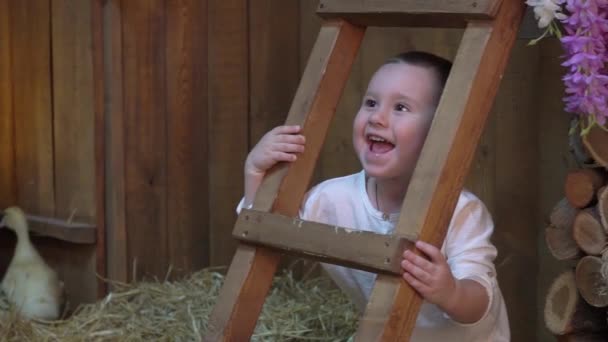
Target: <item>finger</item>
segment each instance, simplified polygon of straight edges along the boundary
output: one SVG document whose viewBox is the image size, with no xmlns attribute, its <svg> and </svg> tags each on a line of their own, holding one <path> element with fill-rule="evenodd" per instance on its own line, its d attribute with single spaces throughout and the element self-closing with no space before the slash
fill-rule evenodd
<svg viewBox="0 0 608 342">
<path fill-rule="evenodd" d="M 278 162 L 279 161 L 281 161 L 292 162 L 297 160 L 297 156 L 295 154 L 283 152 L 272 152 L 271 154 L 271 158 Z"/>
<path fill-rule="evenodd" d="M 445 258 L 439 249 L 432 245 L 420 240 L 419 239 L 416 243 L 416 247 L 429 257 L 432 261 L 437 262 L 441 262 L 445 261 Z"/>
<path fill-rule="evenodd" d="M 284 134 L 280 134 L 282 135 L 278 135 L 276 141 L 279 142 L 284 143 L 301 144 L 305 144 L 305 137 L 302 135 Z"/>
<path fill-rule="evenodd" d="M 304 147 L 303 145 L 295 144 L 283 143 L 279 143 L 274 145 L 274 150 L 278 152 L 296 153 L 300 153 L 304 152 Z"/>
<path fill-rule="evenodd" d="M 304 145 L 290 144 L 284 144 L 278 143 L 280 144 L 274 144 L 271 151 L 277 152 L 294 153 L 300 153 L 304 152 Z"/>
<path fill-rule="evenodd" d="M 412 275 L 419 281 L 425 284 L 428 284 L 431 278 L 431 275 L 423 269 L 412 263 L 407 260 L 403 260 L 401 263 L 402 268 L 407 272 L 404 273 L 408 273 Z"/>
<path fill-rule="evenodd" d="M 413 264 L 425 270 L 430 273 L 434 270 L 435 265 L 433 263 L 421 256 L 417 255 L 413 252 L 409 250 L 406 250 L 403 254 L 404 259 L 407 260 Z"/>
<path fill-rule="evenodd" d="M 404 280 L 418 292 L 421 294 L 429 293 L 427 292 L 431 289 L 430 288 L 421 282 L 409 273 L 405 272 L 402 276 Z"/>
<path fill-rule="evenodd" d="M 276 127 L 271 131 L 275 134 L 292 134 L 297 133 L 301 131 L 301 127 L 298 125 L 283 125 L 281 126 Z"/>
</svg>

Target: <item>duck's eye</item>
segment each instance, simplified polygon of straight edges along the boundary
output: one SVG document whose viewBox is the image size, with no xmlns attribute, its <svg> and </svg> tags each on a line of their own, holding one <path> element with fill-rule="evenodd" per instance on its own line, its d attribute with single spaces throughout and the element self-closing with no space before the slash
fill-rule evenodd
<svg viewBox="0 0 608 342">
<path fill-rule="evenodd" d="M 377 103 L 375 100 L 371 99 L 365 99 L 364 101 L 364 105 L 367 107 L 375 107 Z"/>
</svg>

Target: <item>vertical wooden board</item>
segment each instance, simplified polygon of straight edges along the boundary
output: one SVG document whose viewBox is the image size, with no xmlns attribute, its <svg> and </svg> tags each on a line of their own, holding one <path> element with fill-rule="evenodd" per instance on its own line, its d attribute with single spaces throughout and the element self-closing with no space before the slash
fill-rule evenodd
<svg viewBox="0 0 608 342">
<path fill-rule="evenodd" d="M 137 276 L 162 276 L 167 272 L 169 264 L 167 248 L 167 141 L 166 126 L 167 122 L 165 76 L 166 51 L 165 20 L 165 4 L 163 0 L 122 1 L 123 55 L 125 124 L 125 153 L 126 226 L 128 230 L 128 261 L 137 264 Z"/>
<path fill-rule="evenodd" d="M 211 249 L 211 265 L 227 265 L 235 253 L 236 242 L 230 234 L 236 219 L 236 206 L 243 195 L 243 168 L 248 149 L 249 73 L 248 65 L 248 2 L 244 0 L 208 0 L 209 34 L 208 46 L 209 57 L 209 124 L 207 133 L 209 150 L 208 160 L 209 170 L 209 201 Z"/>
<path fill-rule="evenodd" d="M 298 80 L 299 80 L 308 62 L 311 52 L 320 30 L 322 22 L 321 18 L 315 13 L 318 5 L 317 1 L 305 1 L 299 1 L 299 51 L 300 55 L 299 60 L 299 71 Z M 325 152 L 322 150 L 321 154 L 317 161 L 316 167 L 313 174 L 313 178 L 311 181 L 311 186 L 322 180 L 323 159 L 324 159 Z M 332 131 L 331 126 L 324 147 L 330 145 L 332 140 L 331 137 Z M 357 62 L 353 66 L 353 73 L 356 69 Z M 345 91 L 342 96 L 345 96 L 347 92 Z"/>
<path fill-rule="evenodd" d="M 299 2 L 276 0 L 259 0 L 251 3 L 249 7 L 249 51 L 250 88 L 249 92 L 250 110 L 249 117 L 250 149 L 254 146 L 264 134 L 274 127 L 283 124 L 292 101 L 300 78 L 299 64 L 300 60 L 299 49 Z"/>
<path fill-rule="evenodd" d="M 207 128 L 207 61 L 206 48 L 207 38 L 206 1 L 196 0 L 168 0 L 167 5 L 167 40 L 166 59 L 168 115 L 167 120 L 168 147 L 167 158 L 168 185 L 167 192 L 167 219 L 168 255 L 178 275 L 199 269 L 209 264 L 208 213 L 208 197 L 207 142 L 206 136 Z"/>
<path fill-rule="evenodd" d="M 16 199 L 14 135 L 14 116 L 12 106 L 11 54 L 11 41 L 9 4 L 10 0 L 0 0 L 0 160 L 3 160 L 0 164 L 0 207 L 4 208 L 15 203 Z"/>
<path fill-rule="evenodd" d="M 110 279 L 124 282 L 128 281 L 130 260 L 128 260 L 128 237 L 126 225 L 125 150 L 125 118 L 123 88 L 123 62 L 121 0 L 110 0 L 103 3 L 101 11 L 103 35 L 101 56 L 95 55 L 103 60 L 103 69 L 101 77 L 103 77 L 103 93 L 104 139 L 106 148 L 103 156 L 105 160 L 104 170 L 107 176 L 104 180 L 106 219 L 105 231 L 107 259 L 107 274 Z"/>
<path fill-rule="evenodd" d="M 560 43 L 557 39 L 552 38 L 542 41 L 539 47 L 540 59 L 539 67 L 540 77 L 540 89 L 537 94 L 539 101 L 539 112 L 536 116 L 539 141 L 539 199 L 537 225 L 538 257 L 538 284 L 536 304 L 537 310 L 537 341 L 554 341 L 554 336 L 545 328 L 543 311 L 539 309 L 544 307 L 547 292 L 552 282 L 567 264 L 574 264 L 557 261 L 548 250 L 544 236 L 544 227 L 552 209 L 564 195 L 563 190 L 568 168 L 573 165 L 573 159 L 569 152 L 568 140 L 569 122 L 572 115 L 564 111 L 564 104 L 562 100 L 564 88 L 562 77 L 567 70 L 561 66 L 563 50 Z"/>
<path fill-rule="evenodd" d="M 13 95 L 13 109 L 15 120 L 15 141 L 17 196 L 17 203 L 27 211 L 35 214 L 53 216 L 55 207 L 54 202 L 53 147 L 53 137 L 50 63 L 51 59 L 50 32 L 50 1 L 10 1 L 11 60 Z"/>
<path fill-rule="evenodd" d="M 91 2 L 87 1 L 52 1 L 51 15 L 52 19 L 52 58 L 53 114 L 55 185 L 55 216 L 67 220 L 71 218 L 83 222 L 94 223 L 96 210 L 95 191 L 95 171 L 93 90 Z M 54 252 L 58 255 L 63 255 L 62 270 L 72 274 L 66 276 L 73 278 L 78 277 L 82 284 L 72 284 L 67 288 L 79 291 L 77 300 L 94 299 L 96 294 L 95 246 L 88 245 L 78 247 L 82 257 L 68 260 L 65 252 Z"/>
<path fill-rule="evenodd" d="M 320 156 L 318 160 L 314 178 L 312 184 L 331 178 L 348 174 L 360 170 L 360 165 L 352 145 L 352 128 L 353 120 L 359 108 L 366 84 L 362 74 L 362 55 L 367 45 L 370 27 L 366 33 L 359 52 L 354 62 L 346 84 L 338 105 Z M 318 34 L 322 21 L 316 13 L 318 3 L 314 1 L 300 1 L 300 15 L 301 19 L 300 30 L 300 50 L 301 60 L 300 64 L 302 71 L 308 60 L 313 44 Z"/>
<path fill-rule="evenodd" d="M 106 151 L 105 126 L 106 122 L 104 108 L 104 100 L 106 93 L 104 88 L 103 27 L 103 7 L 106 2 L 95 0 L 91 2 L 90 16 L 91 14 L 92 55 L 94 126 L 94 161 L 95 187 L 96 239 L 96 271 L 100 278 L 103 278 L 97 280 L 97 296 L 100 298 L 106 295 L 108 286 L 106 282 L 102 280 L 108 279 L 107 266 L 107 260 L 108 256 L 107 252 L 106 199 L 105 187 L 106 185 L 106 166 L 105 155 Z"/>
<path fill-rule="evenodd" d="M 539 229 L 537 219 L 539 157 L 538 152 L 538 121 L 535 117 L 538 112 L 539 51 L 537 47 L 527 47 L 525 41 L 516 41 L 493 108 L 493 114 L 496 118 L 496 151 L 497 155 L 496 166 L 495 232 L 493 238 L 501 256 L 496 261 L 498 277 L 506 304 L 510 322 L 512 341 L 529 341 L 536 340 L 535 329 L 537 308 L 535 291 L 521 291 L 521 280 L 525 279 L 528 284 L 536 284 L 537 276 L 537 233 Z"/>
<path fill-rule="evenodd" d="M 95 211 L 95 177 L 94 138 L 92 43 L 91 2 L 87 1 L 52 1 L 52 58 L 53 112 L 55 183 L 55 216 L 66 220 L 71 217 L 82 222 L 94 223 Z"/>
</svg>

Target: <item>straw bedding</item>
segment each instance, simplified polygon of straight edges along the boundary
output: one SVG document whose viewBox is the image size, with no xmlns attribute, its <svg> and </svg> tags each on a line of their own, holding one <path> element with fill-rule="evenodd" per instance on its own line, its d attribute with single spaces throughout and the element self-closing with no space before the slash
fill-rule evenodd
<svg viewBox="0 0 608 342">
<path fill-rule="evenodd" d="M 207 321 L 224 279 L 224 275 L 216 269 L 205 269 L 178 281 L 149 281 L 132 284 L 112 283 L 113 291 L 96 303 L 80 306 L 69 318 L 52 322 L 26 321 L 18 317 L 7 302 L 5 296 L 0 292 L 0 326 L 0 341 L 199 341 L 207 327 Z M 289 270 L 275 278 L 251 341 L 348 341 L 354 333 L 357 320 L 355 308 L 340 290 L 336 289 L 327 277 L 317 277 L 296 281 Z"/>
</svg>

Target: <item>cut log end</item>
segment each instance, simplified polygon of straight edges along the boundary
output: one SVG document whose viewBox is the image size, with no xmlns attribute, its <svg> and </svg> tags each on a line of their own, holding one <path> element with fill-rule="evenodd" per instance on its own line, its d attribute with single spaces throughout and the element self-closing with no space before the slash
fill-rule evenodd
<svg viewBox="0 0 608 342">
<path fill-rule="evenodd" d="M 608 168 L 608 133 L 603 129 L 599 127 L 595 126 L 582 138 L 583 144 L 588 152 L 596 163 L 603 166 L 603 167 Z"/>
<path fill-rule="evenodd" d="M 557 277 L 551 285 L 546 298 L 544 312 L 545 323 L 547 327 L 553 334 L 560 335 L 581 332 L 600 332 L 606 330 L 606 314 L 604 310 L 593 307 L 586 303 L 579 294 L 575 282 L 575 275 L 572 270 L 568 270 Z"/>
<path fill-rule="evenodd" d="M 594 203 L 598 189 L 604 185 L 604 172 L 601 170 L 596 168 L 594 169 L 578 169 L 572 170 L 567 174 L 565 184 L 565 195 L 569 202 L 576 208 L 584 208 Z"/>
<path fill-rule="evenodd" d="M 592 255 L 600 255 L 606 245 L 607 241 L 606 233 L 601 223 L 601 220 L 596 210 L 592 209 L 587 209 L 579 212 L 576 216 L 573 226 L 573 237 L 580 249 L 586 253 Z"/>
<path fill-rule="evenodd" d="M 582 254 L 580 249 L 572 237 L 572 228 L 556 227 L 551 225 L 545 229 L 545 239 L 548 249 L 555 259 L 560 260 L 571 260 L 579 258 Z"/>
<path fill-rule="evenodd" d="M 576 268 L 576 283 L 580 293 L 587 303 L 596 307 L 608 307 L 608 284 L 602 275 L 602 267 L 603 263 L 601 258 L 592 256 L 586 256 L 579 261 Z"/>
<path fill-rule="evenodd" d="M 606 233 L 608 233 L 608 186 L 603 186 L 598 192 L 598 204 L 597 208 L 601 219 L 601 222 L 603 226 Z"/>
</svg>

